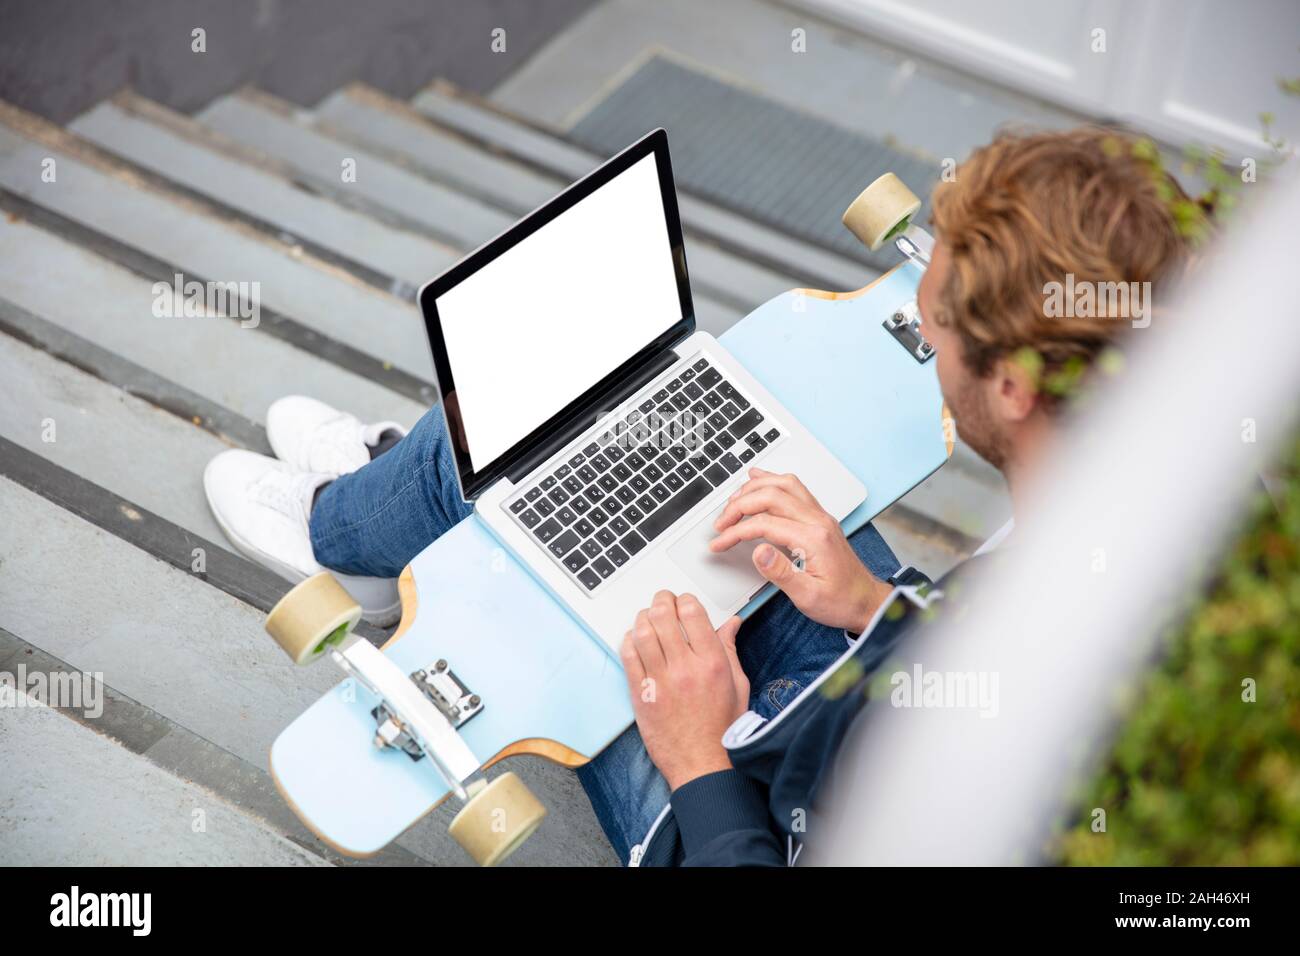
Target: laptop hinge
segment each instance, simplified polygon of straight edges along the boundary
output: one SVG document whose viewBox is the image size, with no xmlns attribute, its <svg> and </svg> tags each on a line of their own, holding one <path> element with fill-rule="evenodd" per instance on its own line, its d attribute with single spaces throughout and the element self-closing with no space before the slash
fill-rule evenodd
<svg viewBox="0 0 1300 956">
<path fill-rule="evenodd" d="M 520 460 L 506 473 L 506 477 L 515 484 L 585 430 L 593 425 L 599 416 L 613 409 L 655 377 L 676 363 L 680 358 L 670 345 L 647 361 L 633 373 L 616 385 L 595 396 L 567 422 L 557 427 L 546 442 Z"/>
</svg>

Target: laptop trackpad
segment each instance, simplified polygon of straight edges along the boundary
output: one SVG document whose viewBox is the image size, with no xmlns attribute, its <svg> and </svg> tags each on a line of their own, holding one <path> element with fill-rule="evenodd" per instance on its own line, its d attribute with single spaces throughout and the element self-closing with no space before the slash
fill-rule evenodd
<svg viewBox="0 0 1300 956">
<path fill-rule="evenodd" d="M 715 605 L 725 608 L 738 607 L 766 582 L 753 566 L 752 553 L 762 540 L 742 541 L 725 552 L 714 553 L 709 550 L 708 543 L 718 535 L 713 524 L 724 508 L 725 503 L 701 520 L 668 549 L 668 555 L 693 581 L 701 594 L 708 597 Z"/>
</svg>

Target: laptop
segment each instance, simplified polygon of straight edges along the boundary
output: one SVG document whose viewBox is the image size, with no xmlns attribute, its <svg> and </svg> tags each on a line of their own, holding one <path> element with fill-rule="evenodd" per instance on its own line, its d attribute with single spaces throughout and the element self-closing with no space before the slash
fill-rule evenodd
<svg viewBox="0 0 1300 956">
<path fill-rule="evenodd" d="M 751 563 L 756 540 L 715 555 L 708 548 L 714 521 L 753 465 L 776 473 L 795 472 L 826 510 L 842 521 L 867 496 L 864 486 L 710 334 L 697 330 L 666 132 L 657 128 L 421 288 L 420 297 L 462 495 L 492 532 L 569 611 L 616 652 L 636 615 L 660 589 L 697 595 L 716 627 L 767 585 Z"/>
</svg>

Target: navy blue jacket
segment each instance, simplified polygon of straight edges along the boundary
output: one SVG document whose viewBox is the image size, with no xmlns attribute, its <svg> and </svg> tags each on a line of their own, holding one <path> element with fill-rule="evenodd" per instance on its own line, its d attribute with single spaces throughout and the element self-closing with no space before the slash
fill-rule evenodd
<svg viewBox="0 0 1300 956">
<path fill-rule="evenodd" d="M 958 573 L 986 559 L 976 557 L 942 579 L 935 588 L 915 570 L 878 613 L 875 623 L 827 672 L 770 721 L 727 750 L 734 768 L 696 778 L 672 792 L 670 807 L 638 852 L 638 864 L 645 866 L 786 866 L 807 834 L 793 831 L 794 823 L 814 807 L 847 730 L 869 701 L 868 684 L 902 639 L 931 622 L 933 602 L 947 593 L 946 611 L 950 611 Z"/>
</svg>

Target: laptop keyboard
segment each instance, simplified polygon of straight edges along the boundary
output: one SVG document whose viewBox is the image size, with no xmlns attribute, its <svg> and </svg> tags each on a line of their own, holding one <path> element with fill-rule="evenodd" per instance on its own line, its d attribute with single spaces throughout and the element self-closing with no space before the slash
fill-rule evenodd
<svg viewBox="0 0 1300 956">
<path fill-rule="evenodd" d="M 782 433 L 731 383 L 702 356 L 664 383 L 634 409 L 585 438 L 568 460 L 502 506 L 589 593 L 619 573 L 637 554 L 725 481 L 760 456 Z"/>
</svg>

